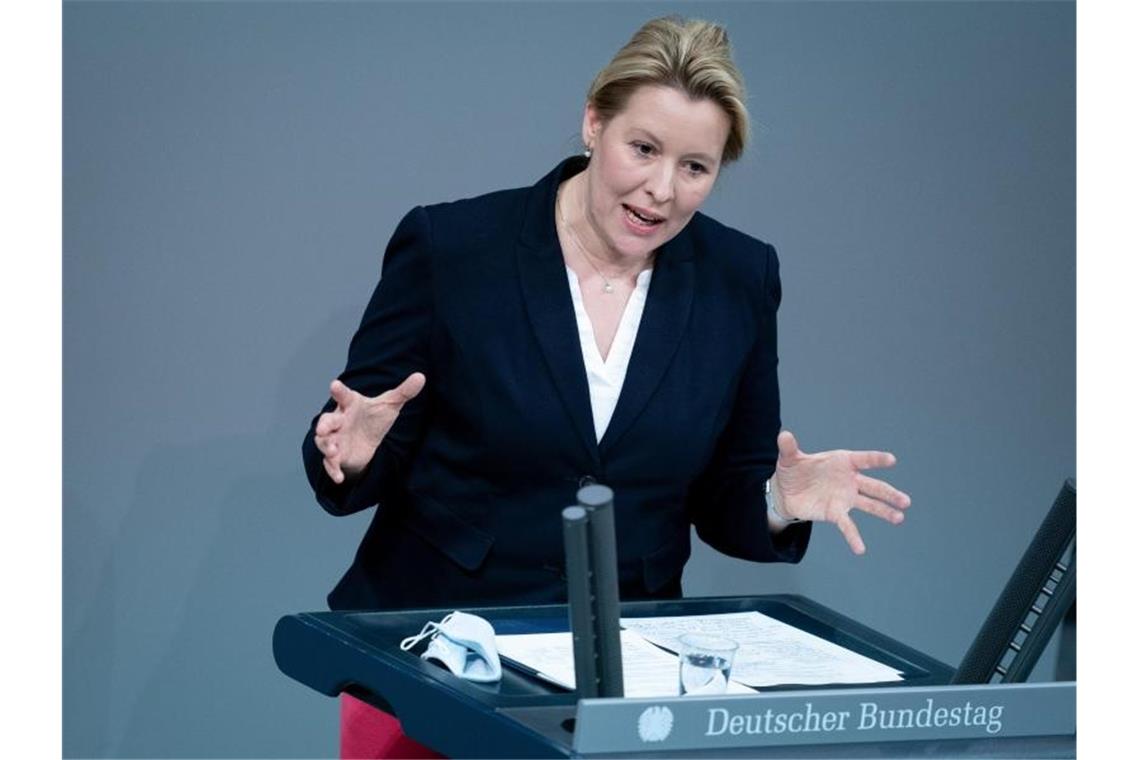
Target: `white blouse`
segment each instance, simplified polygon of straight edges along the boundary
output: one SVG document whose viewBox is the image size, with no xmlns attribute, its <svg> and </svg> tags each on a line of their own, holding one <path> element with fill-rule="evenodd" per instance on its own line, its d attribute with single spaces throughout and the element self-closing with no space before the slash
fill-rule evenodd
<svg viewBox="0 0 1140 760">
<path fill-rule="evenodd" d="M 597 441 L 602 439 L 614 412 L 625 377 L 646 301 L 652 272 L 649 268 L 638 275 L 636 286 L 626 305 L 607 359 L 603 360 L 598 349 L 591 321 L 586 311 L 576 274 L 567 266 L 567 272 L 586 372 Z M 772 497 L 766 488 L 765 497 L 769 519 L 769 529 L 774 533 L 778 533 L 791 522 L 776 511 Z"/>
<path fill-rule="evenodd" d="M 626 374 L 646 301 L 651 277 L 652 269 L 645 270 L 638 274 L 636 285 L 628 300 L 607 357 L 603 360 L 597 345 L 592 324 L 586 311 L 577 275 L 567 266 L 567 272 L 586 372 L 597 441 L 602 439 L 614 412 Z"/>
</svg>

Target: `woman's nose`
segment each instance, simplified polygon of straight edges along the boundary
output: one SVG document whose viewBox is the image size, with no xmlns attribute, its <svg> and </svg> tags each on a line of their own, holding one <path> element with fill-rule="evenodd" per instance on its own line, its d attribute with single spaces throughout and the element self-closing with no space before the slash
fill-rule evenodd
<svg viewBox="0 0 1140 760">
<path fill-rule="evenodd" d="M 656 203 L 665 203 L 671 200 L 673 196 L 673 186 L 674 174 L 673 169 L 662 162 L 653 169 L 646 185 L 647 191 Z"/>
</svg>

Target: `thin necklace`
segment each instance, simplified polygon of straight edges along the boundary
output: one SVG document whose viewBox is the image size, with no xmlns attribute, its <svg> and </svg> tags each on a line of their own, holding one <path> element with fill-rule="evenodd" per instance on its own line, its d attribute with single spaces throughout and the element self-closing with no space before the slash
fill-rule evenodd
<svg viewBox="0 0 1140 760">
<path fill-rule="evenodd" d="M 588 262 L 603 280 L 603 292 L 607 294 L 612 294 L 615 289 L 611 281 L 596 264 L 581 242 L 575 231 L 568 223 L 564 215 L 562 207 L 562 201 L 565 195 L 564 191 L 557 196 L 556 207 L 558 214 L 563 226 L 568 232 L 576 245 L 582 253 Z"/>
</svg>

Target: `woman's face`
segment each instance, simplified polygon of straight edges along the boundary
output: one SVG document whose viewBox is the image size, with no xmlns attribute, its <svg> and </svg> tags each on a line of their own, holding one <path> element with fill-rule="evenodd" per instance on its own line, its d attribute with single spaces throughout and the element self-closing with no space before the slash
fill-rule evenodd
<svg viewBox="0 0 1140 760">
<path fill-rule="evenodd" d="M 717 103 L 707 99 L 694 101 L 675 87 L 644 86 L 634 92 L 624 110 L 603 124 L 592 105 L 587 106 L 583 124 L 583 140 L 594 151 L 586 175 L 586 216 L 591 237 L 613 258 L 646 258 L 683 229 L 712 189 L 720 168 L 720 160 L 730 127 L 729 117 Z"/>
</svg>

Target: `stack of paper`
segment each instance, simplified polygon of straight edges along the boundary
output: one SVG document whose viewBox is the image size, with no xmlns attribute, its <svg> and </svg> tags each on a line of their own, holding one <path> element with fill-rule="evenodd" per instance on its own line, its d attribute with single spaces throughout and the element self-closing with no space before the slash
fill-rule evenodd
<svg viewBox="0 0 1140 760">
<path fill-rule="evenodd" d="M 633 630 L 622 630 L 621 635 L 624 697 L 639 697 L 677 696 L 679 692 L 679 657 L 654 646 Z M 517 635 L 496 635 L 495 640 L 500 656 L 510 660 L 543 679 L 571 689 L 575 689 L 575 678 L 571 634 L 567 632 Z M 726 693 L 733 694 L 755 692 L 740 683 L 730 680 Z"/>
<path fill-rule="evenodd" d="M 684 633 L 699 632 L 722 636 L 735 640 L 739 646 L 731 673 L 731 679 L 753 687 L 792 684 L 808 685 L 902 681 L 902 674 L 893 668 L 755 611 L 697 616 L 622 618 L 622 628 L 639 632 L 648 640 L 674 652 L 679 651 L 678 637 Z"/>
</svg>

